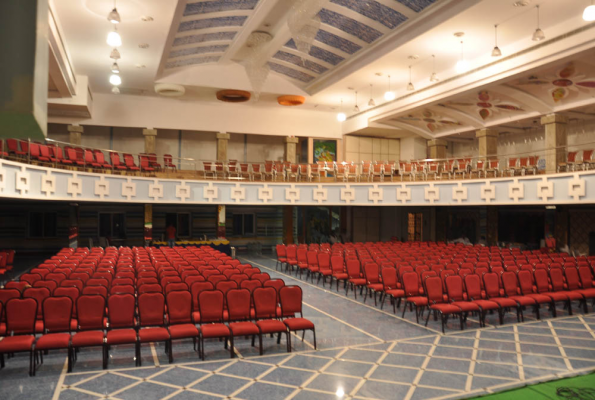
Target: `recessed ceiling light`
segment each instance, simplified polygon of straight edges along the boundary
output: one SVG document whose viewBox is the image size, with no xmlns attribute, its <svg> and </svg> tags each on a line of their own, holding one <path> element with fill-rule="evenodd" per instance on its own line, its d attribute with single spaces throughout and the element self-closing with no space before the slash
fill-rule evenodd
<svg viewBox="0 0 595 400">
<path fill-rule="evenodd" d="M 384 75 L 380 72 L 375 73 L 376 76 L 380 76 Z"/>
<path fill-rule="evenodd" d="M 154 21 L 153 17 L 149 16 L 142 16 L 141 19 L 141 21 L 146 22 L 150 22 Z"/>
<path fill-rule="evenodd" d="M 145 49 L 149 48 L 149 44 L 147 43 L 142 43 L 138 45 L 139 48 L 144 49 Z"/>
<path fill-rule="evenodd" d="M 528 5 L 529 5 L 529 1 L 525 0 L 518 0 L 520 1 L 515 1 L 513 4 L 514 7 L 524 7 Z"/>
<path fill-rule="evenodd" d="M 348 90 L 354 90 L 354 88 L 352 87 L 347 87 Z"/>
<path fill-rule="evenodd" d="M 419 59 L 419 55 L 411 55 L 407 57 L 409 58 L 407 59 L 411 60 L 415 60 Z"/>
<path fill-rule="evenodd" d="M 146 68 L 146 65 L 142 64 L 136 64 L 135 67 L 138 68 Z"/>
<path fill-rule="evenodd" d="M 463 32 L 456 32 L 455 31 L 454 36 L 458 38 L 463 37 L 465 33 Z"/>
</svg>

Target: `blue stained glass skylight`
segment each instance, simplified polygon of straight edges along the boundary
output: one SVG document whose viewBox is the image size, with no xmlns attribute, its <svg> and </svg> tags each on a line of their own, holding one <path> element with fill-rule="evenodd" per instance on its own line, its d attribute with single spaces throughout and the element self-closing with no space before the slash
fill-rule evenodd
<svg viewBox="0 0 595 400">
<path fill-rule="evenodd" d="M 333 65 L 337 65 L 339 63 L 344 60 L 344 58 L 316 46 L 312 46 L 309 55 L 311 56 L 327 62 Z M 295 44 L 291 38 L 284 46 L 294 49 L 298 49 Z"/>
<path fill-rule="evenodd" d="M 226 17 L 203 19 L 183 22 L 179 24 L 178 32 L 182 32 L 186 31 L 203 29 L 217 27 L 242 26 L 246 20 L 248 16 L 230 16 Z"/>
<path fill-rule="evenodd" d="M 200 43 L 213 41 L 228 40 L 233 40 L 237 32 L 215 32 L 217 33 L 212 33 L 192 35 L 176 38 L 172 46 L 178 46 L 196 43 Z"/>
<path fill-rule="evenodd" d="M 320 74 L 326 72 L 328 68 L 313 62 L 309 60 L 304 60 L 299 56 L 282 51 L 278 51 L 273 57 L 284 61 L 307 69 L 315 73 Z"/>
<path fill-rule="evenodd" d="M 212 0 L 214 1 L 199 2 L 187 4 L 184 12 L 184 16 L 228 11 L 241 10 L 253 10 L 257 4 L 259 0 Z"/>
<path fill-rule="evenodd" d="M 349 54 L 353 54 L 362 48 L 358 45 L 348 40 L 328 32 L 324 30 L 320 29 L 317 33 L 316 40 L 329 46 L 334 47 L 343 51 Z"/>
<path fill-rule="evenodd" d="M 169 57 L 171 58 L 178 57 L 195 54 L 216 53 L 220 53 L 225 51 L 230 45 L 215 45 L 189 48 L 170 52 Z"/>
<path fill-rule="evenodd" d="M 408 19 L 405 16 L 391 8 L 373 0 L 362 1 L 354 0 L 331 0 L 332 3 L 348 8 L 362 15 L 380 23 L 389 28 L 392 29 Z"/>
<path fill-rule="evenodd" d="M 421 12 L 424 9 L 437 1 L 438 0 L 394 0 L 404 5 L 417 12 Z"/>
<path fill-rule="evenodd" d="M 268 62 L 269 66 L 272 70 L 276 72 L 301 81 L 307 83 L 314 79 L 314 77 L 304 73 L 282 65 L 272 62 Z"/>
<path fill-rule="evenodd" d="M 198 57 L 180 60 L 170 62 L 166 63 L 165 67 L 168 68 L 182 67 L 183 66 L 194 65 L 217 62 L 221 56 L 207 56 L 205 57 Z"/>
<path fill-rule="evenodd" d="M 354 36 L 359 38 L 367 43 L 371 43 L 383 35 L 382 33 L 373 28 L 355 20 L 329 10 L 323 8 L 319 13 L 320 18 L 323 23 L 334 27 Z"/>
</svg>

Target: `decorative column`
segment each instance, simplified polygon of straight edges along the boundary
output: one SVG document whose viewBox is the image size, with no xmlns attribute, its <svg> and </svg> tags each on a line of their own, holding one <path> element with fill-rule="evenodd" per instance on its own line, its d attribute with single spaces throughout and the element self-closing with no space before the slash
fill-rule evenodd
<svg viewBox="0 0 595 400">
<path fill-rule="evenodd" d="M 558 114 L 549 114 L 541 118 L 541 124 L 545 126 L 545 133 L 546 161 L 546 173 L 555 173 L 559 164 L 566 162 L 567 152 L 567 137 L 566 126 L 568 121 L 568 117 Z"/>
<path fill-rule="evenodd" d="M 144 234 L 145 246 L 149 246 L 152 240 L 153 224 L 153 208 L 152 204 L 144 204 Z"/>
<path fill-rule="evenodd" d="M 67 130 L 68 128 L 69 134 L 69 143 L 81 146 L 81 137 L 84 130 L 83 126 L 77 125 L 68 125 Z"/>
<path fill-rule="evenodd" d="M 294 231 L 293 224 L 294 220 L 293 215 L 294 206 L 283 206 L 283 243 L 288 244 L 294 244 Z"/>
<path fill-rule="evenodd" d="M 227 158 L 228 142 L 230 138 L 230 133 L 221 132 L 216 134 L 217 142 L 217 161 L 227 161 L 228 157 Z"/>
<path fill-rule="evenodd" d="M 47 108 L 49 65 L 49 48 L 48 44 L 49 28 L 48 24 L 49 14 L 48 0 L 30 0 L 25 2 L 17 1 L 0 1 L 0 53 L 3 59 L 0 76 L 0 130 L 4 137 L 15 137 L 37 139 L 43 139 L 47 134 Z"/>
<path fill-rule="evenodd" d="M 143 129 L 143 135 L 145 140 L 144 153 L 149 154 L 156 153 L 156 145 L 157 129 L 156 129 L 146 128 L 148 129 Z"/>
<path fill-rule="evenodd" d="M 427 146 L 429 150 L 429 159 L 446 159 L 446 151 L 447 141 L 440 139 L 427 140 Z"/>
<path fill-rule="evenodd" d="M 291 136 L 285 138 L 285 153 L 284 157 L 285 161 L 293 163 L 297 162 L 296 158 L 297 150 L 298 138 L 296 137 Z"/>
<path fill-rule="evenodd" d="M 476 132 L 476 136 L 479 140 L 479 157 L 484 158 L 495 158 L 497 155 L 497 144 L 498 132 L 492 129 L 484 128 L 486 129 L 481 129 Z"/>
<path fill-rule="evenodd" d="M 226 236 L 226 206 L 224 205 L 218 205 L 217 212 L 217 225 L 216 229 L 217 237 L 220 238 L 225 238 Z"/>
</svg>

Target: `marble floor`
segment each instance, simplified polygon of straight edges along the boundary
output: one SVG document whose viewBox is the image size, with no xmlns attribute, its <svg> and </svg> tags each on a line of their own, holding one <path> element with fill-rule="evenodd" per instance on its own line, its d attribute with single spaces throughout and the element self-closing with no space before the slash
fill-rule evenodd
<svg viewBox="0 0 595 400">
<path fill-rule="evenodd" d="M 300 284 L 304 291 L 304 316 L 316 323 L 318 351 L 313 349 L 311 332 L 301 342 L 301 335 L 292 337 L 292 353 L 286 353 L 284 339 L 278 346 L 275 339 L 264 338 L 264 357 L 243 338 L 236 341 L 238 358 L 230 359 L 221 342 L 213 341 L 206 345 L 206 362 L 199 361 L 190 341 L 174 342 L 174 364 L 168 364 L 162 344 L 142 346 L 142 367 L 134 368 L 134 349 L 130 346 L 116 346 L 111 350 L 109 370 L 101 370 L 101 354 L 99 349 L 85 349 L 80 352 L 72 373 L 66 373 L 65 352 L 53 352 L 45 356 L 35 378 L 27 377 L 28 357 L 22 354 L 10 359 L 0 374 L 0 399 L 97 399 L 101 398 L 131 400 L 172 399 L 335 399 L 339 398 L 376 399 L 444 399 L 473 397 L 547 380 L 586 373 L 595 369 L 595 314 L 590 306 L 590 314 L 582 314 L 574 303 L 574 317 L 560 308 L 555 319 L 542 306 L 542 318 L 539 322 L 527 314 L 524 323 L 517 323 L 515 314 L 505 315 L 505 325 L 497 325 L 497 315 L 488 315 L 486 328 L 480 329 L 477 320 L 468 319 L 465 331 L 459 331 L 459 321 L 449 321 L 445 336 L 440 331 L 440 324 L 431 318 L 427 328 L 415 322 L 415 313 L 408 311 L 403 319 L 399 310 L 395 316 L 388 302 L 381 311 L 371 299 L 345 297 L 343 290 L 316 285 L 275 270 L 275 260 L 266 256 L 245 256 L 242 261 L 251 263 L 290 284 Z"/>
</svg>

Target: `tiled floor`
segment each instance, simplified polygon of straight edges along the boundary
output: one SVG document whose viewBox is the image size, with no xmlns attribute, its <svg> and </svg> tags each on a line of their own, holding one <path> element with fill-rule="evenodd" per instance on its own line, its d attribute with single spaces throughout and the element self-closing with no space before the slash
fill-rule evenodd
<svg viewBox="0 0 595 400">
<path fill-rule="evenodd" d="M 336 292 L 301 281 L 304 292 L 304 315 L 316 323 L 319 351 L 312 350 L 310 332 L 303 343 L 297 336 L 292 337 L 293 353 L 285 353 L 285 343 L 277 345 L 275 339 L 265 338 L 265 355 L 261 357 L 246 339 L 237 340 L 239 358 L 230 359 L 221 342 L 208 343 L 206 350 L 207 362 L 199 362 L 190 342 L 174 343 L 175 364 L 169 365 L 161 345 L 142 346 L 142 368 L 134 368 L 134 349 L 124 346 L 113 348 L 109 371 L 102 370 L 99 349 L 86 349 L 80 352 L 74 372 L 66 375 L 64 352 L 47 355 L 35 378 L 27 377 L 27 358 L 20 356 L 7 360 L 7 367 L 0 372 L 0 399 L 93 399 L 104 398 L 129 400 L 174 399 L 337 399 L 340 394 L 345 398 L 372 399 L 401 399 L 464 398 L 507 389 L 535 382 L 580 374 L 595 369 L 595 314 L 568 316 L 564 310 L 558 310 L 559 317 L 553 320 L 544 308 L 540 322 L 527 315 L 525 323 L 517 324 L 515 315 L 507 315 L 503 326 L 489 324 L 497 322 L 497 315 L 488 315 L 488 327 L 479 330 L 477 321 L 468 321 L 466 330 L 458 331 L 458 321 L 449 321 L 446 335 L 441 335 L 439 323 L 431 318 L 428 328 L 415 323 L 414 313 L 408 312 L 405 319 L 393 314 L 391 306 L 379 311 L 370 299 L 364 304 Z M 248 261 L 291 284 L 296 284 L 295 278 L 274 271 L 274 261 L 266 257 L 246 257 Z"/>
</svg>

